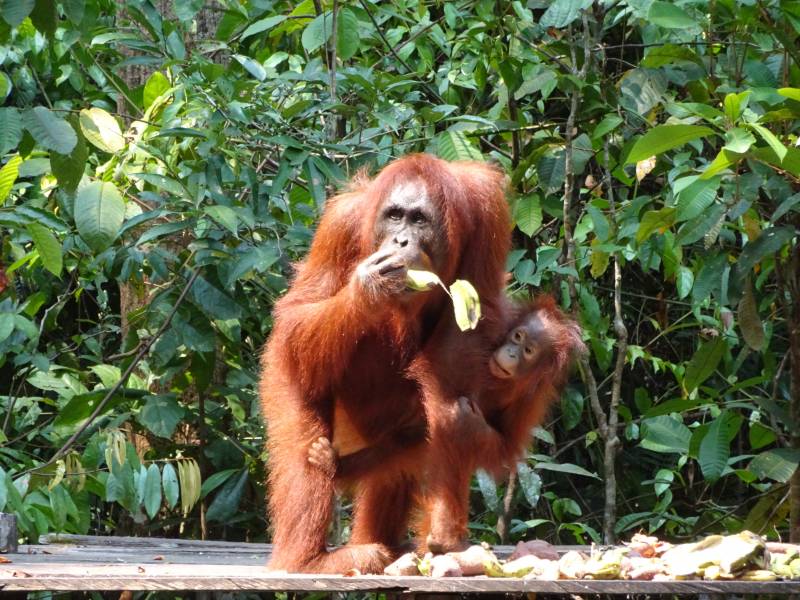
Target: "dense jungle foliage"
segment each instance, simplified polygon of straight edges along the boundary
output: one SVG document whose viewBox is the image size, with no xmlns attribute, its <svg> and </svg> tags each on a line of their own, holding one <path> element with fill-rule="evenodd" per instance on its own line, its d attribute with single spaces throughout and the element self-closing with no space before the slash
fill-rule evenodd
<svg viewBox="0 0 800 600">
<path fill-rule="evenodd" d="M 496 483 L 481 473 L 474 480 L 472 536 L 493 542 L 537 537 L 569 544 L 624 537 L 639 529 L 676 539 L 746 528 L 779 538 L 800 531 L 800 254 L 800 0 L 513 0 L 306 0 L 296 3 L 279 0 L 0 0 L 0 510 L 17 513 L 22 537 L 33 540 L 47 532 L 105 533 L 265 540 L 263 433 L 256 395 L 259 351 L 269 333 L 271 309 L 307 248 L 326 198 L 361 167 L 372 171 L 411 151 L 495 161 L 509 173 L 516 248 L 508 258 L 511 294 L 549 291 L 580 318 L 589 350 L 515 477 Z M 345 497 L 331 539 L 347 540 L 349 508 Z"/>
</svg>

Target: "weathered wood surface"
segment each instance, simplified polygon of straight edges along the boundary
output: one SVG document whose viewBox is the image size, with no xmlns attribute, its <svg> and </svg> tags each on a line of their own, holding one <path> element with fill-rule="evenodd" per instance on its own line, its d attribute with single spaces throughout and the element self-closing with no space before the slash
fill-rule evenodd
<svg viewBox="0 0 800 600">
<path fill-rule="evenodd" d="M 404 591 L 424 593 L 516 593 L 533 592 L 563 594 L 779 594 L 800 593 L 800 582 L 711 582 L 695 581 L 673 582 L 617 581 L 542 581 L 517 579 L 396 577 L 374 576 L 347 577 L 324 575 L 291 575 L 268 572 L 264 567 L 270 549 L 270 545 L 227 542 L 204 542 L 150 538 L 97 538 L 81 536 L 57 536 L 37 545 L 21 546 L 18 554 L 3 555 L 12 563 L 0 564 L 0 591 L 173 590 L 234 591 Z"/>
</svg>

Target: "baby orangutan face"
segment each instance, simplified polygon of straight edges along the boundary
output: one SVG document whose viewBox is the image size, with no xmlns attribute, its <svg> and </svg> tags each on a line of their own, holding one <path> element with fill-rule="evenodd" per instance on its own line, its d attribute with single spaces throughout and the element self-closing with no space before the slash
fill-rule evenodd
<svg viewBox="0 0 800 600">
<path fill-rule="evenodd" d="M 548 330 L 548 321 L 541 311 L 535 311 L 525 316 L 520 323 L 510 330 L 503 343 L 494 353 L 490 359 L 489 369 L 493 376 L 502 379 L 526 377 L 543 357 L 551 343 Z"/>
</svg>

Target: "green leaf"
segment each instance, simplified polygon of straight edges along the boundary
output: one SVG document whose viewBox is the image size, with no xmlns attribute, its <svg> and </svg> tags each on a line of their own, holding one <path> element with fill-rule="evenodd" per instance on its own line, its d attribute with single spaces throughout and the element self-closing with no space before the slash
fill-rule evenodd
<svg viewBox="0 0 800 600">
<path fill-rule="evenodd" d="M 89 151 L 82 134 L 77 136 L 77 142 L 73 150 L 69 155 L 65 155 L 54 152 L 50 152 L 50 166 L 61 188 L 71 194 L 75 192 L 84 174 L 86 165 L 88 159 Z"/>
<path fill-rule="evenodd" d="M 239 507 L 244 489 L 249 476 L 249 471 L 245 468 L 238 477 L 229 479 L 216 495 L 208 509 L 206 517 L 208 521 L 214 521 L 222 523 L 229 521 L 235 514 Z"/>
<path fill-rule="evenodd" d="M 113 183 L 99 181 L 95 181 L 78 190 L 74 206 L 74 216 L 76 225 L 81 238 L 96 252 L 100 252 L 109 246 L 116 238 L 124 219 L 125 209 L 125 203 Z"/>
<path fill-rule="evenodd" d="M 35 0 L 0 0 L 0 15 L 10 26 L 15 27 L 19 26 L 26 17 L 30 14 L 33 9 L 35 4 Z"/>
<path fill-rule="evenodd" d="M 470 282 L 458 279 L 450 287 L 450 293 L 454 308 L 454 314 L 455 320 L 461 331 L 472 330 L 476 328 L 481 315 L 481 308 L 478 293 Z"/>
<path fill-rule="evenodd" d="M 203 208 L 203 212 L 227 229 L 233 234 L 236 235 L 238 231 L 238 219 L 236 211 L 228 206 L 220 205 L 216 205 Z"/>
<path fill-rule="evenodd" d="M 614 113 L 612 113 L 605 116 L 595 128 L 592 132 L 591 137 L 592 140 L 600 139 L 604 137 L 624 122 L 620 116 Z"/>
<path fill-rule="evenodd" d="M 682 146 L 688 142 L 696 139 L 706 137 L 715 132 L 711 129 L 703 126 L 689 125 L 660 125 L 651 129 L 636 141 L 626 160 L 626 164 L 632 164 L 653 156 L 657 156 L 668 150 Z"/>
<path fill-rule="evenodd" d="M 534 509 L 537 505 L 541 495 L 542 483 L 540 476 L 531 469 L 526 462 L 517 462 L 517 474 L 519 483 L 525 497 L 529 505 Z"/>
<path fill-rule="evenodd" d="M 30 15 L 31 20 L 36 29 L 51 37 L 56 31 L 59 19 L 56 4 L 54 0 L 35 0 L 35 5 Z"/>
<path fill-rule="evenodd" d="M 690 47 L 671 44 L 654 47 L 648 50 L 646 56 L 641 62 L 641 66 L 649 68 L 658 68 L 668 64 L 691 62 L 702 66 L 702 59 Z"/>
<path fill-rule="evenodd" d="M 795 231 L 793 227 L 789 226 L 783 226 L 781 227 L 772 227 L 763 231 L 759 237 L 754 241 L 747 244 L 742 251 L 736 265 L 736 269 L 737 273 L 743 276 L 750 272 L 753 266 L 766 256 L 776 253 L 785 245 L 792 241 L 795 236 Z"/>
<path fill-rule="evenodd" d="M 159 468 L 155 463 L 151 463 L 147 470 L 144 485 L 144 507 L 150 519 L 154 519 L 160 508 L 162 499 L 161 478 L 161 474 Z"/>
<path fill-rule="evenodd" d="M 17 154 L 12 157 L 0 170 L 0 205 L 2 205 L 8 197 L 15 181 L 18 177 L 19 167 L 22 161 L 21 157 Z"/>
<path fill-rule="evenodd" d="M 636 239 L 637 243 L 641 244 L 649 238 L 654 233 L 658 231 L 662 232 L 668 229 L 675 223 L 676 207 L 666 207 L 658 210 L 652 210 L 645 212 L 642 218 L 636 234 Z"/>
<path fill-rule="evenodd" d="M 726 132 L 725 137 L 726 144 L 725 142 L 724 148 L 736 153 L 744 153 L 748 151 L 751 146 L 756 142 L 755 137 L 746 130 L 737 127 Z"/>
<path fill-rule="evenodd" d="M 59 410 L 52 426 L 62 434 L 69 433 L 76 427 L 89 417 L 92 412 L 107 393 L 108 389 L 97 389 L 90 392 L 75 395 Z M 144 396 L 145 392 L 141 390 L 125 389 L 112 396 L 99 415 L 103 416 L 124 402 Z"/>
<path fill-rule="evenodd" d="M 787 98 L 800 102 L 800 88 L 783 87 L 785 88 L 779 88 L 777 91 L 779 94 Z"/>
<path fill-rule="evenodd" d="M 15 328 L 15 314 L 8 312 L 0 312 L 0 343 L 6 340 L 13 332 Z"/>
<path fill-rule="evenodd" d="M 744 109 L 747 105 L 751 91 L 747 90 L 740 93 L 727 93 L 724 100 L 724 109 L 725 115 L 730 123 L 733 124 L 738 121 Z"/>
<path fill-rule="evenodd" d="M 597 475 L 577 465 L 570 463 L 559 463 L 540 461 L 535 464 L 534 469 L 545 470 L 562 473 L 577 475 L 599 479 Z"/>
<path fill-rule="evenodd" d="M 719 417 L 713 420 L 700 444 L 699 455 L 698 459 L 704 478 L 710 482 L 716 481 L 722 474 L 727 464 L 730 454 L 730 448 L 725 425 L 725 420 L 721 417 L 726 413 L 722 413 Z"/>
<path fill-rule="evenodd" d="M 123 149 L 126 144 L 119 125 L 116 119 L 110 114 L 104 110 L 99 108 L 95 107 L 81 110 L 79 119 L 81 129 L 84 135 L 89 142 L 101 150 L 110 153 L 115 153 Z M 69 153 L 67 152 L 60 152 L 63 154 Z"/>
<path fill-rule="evenodd" d="M 668 415 L 660 415 L 645 419 L 642 423 L 640 446 L 651 451 L 662 453 L 688 454 L 692 432 L 680 420 Z"/>
<path fill-rule="evenodd" d="M 177 401 L 173 395 L 166 394 L 164 395 L 156 395 L 147 397 L 141 410 L 138 416 L 138 421 L 145 427 L 154 434 L 160 437 L 169 439 L 174 431 L 176 426 L 185 415 L 185 410 Z"/>
<path fill-rule="evenodd" d="M 754 473 L 759 479 L 764 479 L 768 478 L 781 483 L 785 483 L 789 481 L 800 463 L 800 451 L 795 449 L 783 448 L 779 448 L 766 451 L 756 456 L 749 464 L 748 469 Z"/>
<path fill-rule="evenodd" d="M 23 112 L 22 117 L 23 123 L 35 140 L 44 148 L 64 154 L 69 154 L 78 142 L 75 132 L 67 121 L 59 117 L 47 108 L 42 106 L 38 106 Z"/>
<path fill-rule="evenodd" d="M 328 41 L 332 34 L 332 16 L 330 11 L 325 11 L 317 16 L 310 22 L 306 26 L 301 37 L 301 41 L 304 49 L 310 54 L 322 46 Z"/>
<path fill-rule="evenodd" d="M 656 0 L 651 4 L 647 19 L 650 22 L 661 27 L 669 29 L 687 29 L 692 30 L 697 29 L 698 23 L 682 9 L 671 2 L 667 2 Z"/>
<path fill-rule="evenodd" d="M 540 26 L 546 28 L 552 27 L 558 29 L 562 29 L 566 27 L 577 19 L 581 11 L 590 7 L 593 1 L 589 0 L 555 0 L 549 4 L 547 9 L 541 17 L 539 21 Z"/>
<path fill-rule="evenodd" d="M 694 275 L 691 269 L 682 265 L 677 269 L 676 280 L 676 285 L 679 299 L 683 299 L 687 297 L 691 291 L 694 281 Z"/>
<path fill-rule="evenodd" d="M 287 16 L 285 15 L 275 15 L 263 19 L 257 20 L 245 29 L 241 35 L 240 39 L 243 40 L 249 37 L 269 30 L 286 20 Z"/>
<path fill-rule="evenodd" d="M 721 177 L 707 179 L 697 179 L 696 181 L 680 191 L 677 195 L 676 202 L 677 213 L 675 217 L 676 222 L 684 221 L 693 219 L 703 214 L 709 206 L 711 206 L 716 198 L 718 189 L 721 182 Z"/>
<path fill-rule="evenodd" d="M 695 389 L 713 374 L 727 349 L 727 345 L 723 337 L 718 337 L 711 341 L 703 343 L 695 353 L 686 368 L 683 384 L 687 394 Z"/>
<path fill-rule="evenodd" d="M 244 55 L 238 54 L 234 54 L 233 57 L 255 78 L 260 81 L 264 81 L 267 76 L 267 72 L 261 63 L 254 59 Z"/>
<path fill-rule="evenodd" d="M 56 276 L 60 277 L 63 266 L 62 259 L 63 250 L 61 244 L 49 229 L 40 223 L 32 222 L 27 227 L 28 233 L 30 234 L 44 267 Z"/>
<path fill-rule="evenodd" d="M 744 287 L 743 293 L 738 306 L 738 312 L 737 317 L 743 338 L 749 347 L 757 351 L 761 350 L 765 341 L 765 337 L 762 323 L 758 312 L 757 305 L 753 290 L 752 284 L 748 277 Z"/>
<path fill-rule="evenodd" d="M 475 477 L 485 505 L 491 512 L 496 513 L 499 509 L 500 505 L 497 494 L 497 488 L 495 482 L 489 474 L 482 469 L 478 469 L 475 473 Z"/>
<path fill-rule="evenodd" d="M 442 158 L 449 161 L 462 160 L 471 160 L 482 161 L 483 157 L 481 153 L 472 143 L 462 131 L 458 130 L 449 130 L 441 133 L 435 138 L 437 151 L 437 155 Z"/>
<path fill-rule="evenodd" d="M 726 213 L 726 206 L 722 204 L 713 204 L 705 213 L 685 223 L 680 229 L 676 238 L 676 243 L 682 245 L 691 244 L 701 239 L 723 218 Z"/>
<path fill-rule="evenodd" d="M 168 91 L 171 87 L 170 81 L 164 74 L 159 71 L 154 71 L 150 76 L 145 84 L 143 92 L 143 103 L 145 109 L 149 108 L 158 98 Z"/>
<path fill-rule="evenodd" d="M 205 497 L 227 481 L 235 474 L 239 472 L 240 468 L 234 468 L 216 472 L 202 482 L 200 497 L 205 499 Z"/>
<path fill-rule="evenodd" d="M 204 0 L 173 0 L 173 11 L 177 18 L 182 21 L 190 21 L 204 5 Z"/>
<path fill-rule="evenodd" d="M 785 214 L 792 210 L 798 210 L 798 206 L 800 203 L 800 193 L 797 193 L 783 200 L 773 212 L 770 219 L 774 223 Z"/>
<path fill-rule="evenodd" d="M 339 58 L 343 61 L 350 59 L 355 55 L 359 48 L 360 44 L 358 19 L 355 14 L 349 8 L 342 8 L 337 15 L 337 53 Z"/>
<path fill-rule="evenodd" d="M 168 507 L 171 509 L 175 507 L 179 498 L 179 485 L 176 472 L 171 462 L 167 462 L 162 469 L 162 483 L 164 494 Z"/>
<path fill-rule="evenodd" d="M 9 77 L 4 73 L 0 70 L 0 103 L 4 102 L 9 95 L 13 87 L 13 85 Z M 0 107 L 0 111 L 7 110 Z"/>
<path fill-rule="evenodd" d="M 22 123 L 19 111 L 16 108 L 9 107 L 5 108 L 0 108 L 0 157 L 17 147 L 22 137 Z"/>
<path fill-rule="evenodd" d="M 711 163 L 708 164 L 708 165 L 700 176 L 701 179 L 708 179 L 715 176 L 736 164 L 744 156 L 724 147 L 723 147 Z"/>
<path fill-rule="evenodd" d="M 562 395 L 561 400 L 562 424 L 568 432 L 573 429 L 580 423 L 584 405 L 584 396 L 576 388 L 569 386 Z"/>
<path fill-rule="evenodd" d="M 514 220 L 518 228 L 528 236 L 532 236 L 542 225 L 542 216 L 541 199 L 538 194 L 531 194 L 526 196 L 519 198 L 514 205 Z"/>
<path fill-rule="evenodd" d="M 750 124 L 749 126 L 757 132 L 773 151 L 781 162 L 783 161 L 787 154 L 787 149 L 778 139 L 775 135 L 764 126 L 757 124 Z"/>
<path fill-rule="evenodd" d="M 226 320 L 231 319 L 238 319 L 241 315 L 241 308 L 234 299 L 221 291 L 202 277 L 198 277 L 192 287 L 190 294 L 192 300 L 206 315 L 212 319 Z"/>
</svg>

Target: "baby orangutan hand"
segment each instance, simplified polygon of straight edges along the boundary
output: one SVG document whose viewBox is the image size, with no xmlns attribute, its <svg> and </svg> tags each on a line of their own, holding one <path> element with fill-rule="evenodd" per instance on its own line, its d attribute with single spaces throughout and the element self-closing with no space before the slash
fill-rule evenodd
<svg viewBox="0 0 800 600">
<path fill-rule="evenodd" d="M 308 453 L 308 462 L 322 471 L 331 477 L 335 476 L 337 470 L 339 457 L 330 440 L 325 437 L 320 437 L 311 444 Z"/>
</svg>

